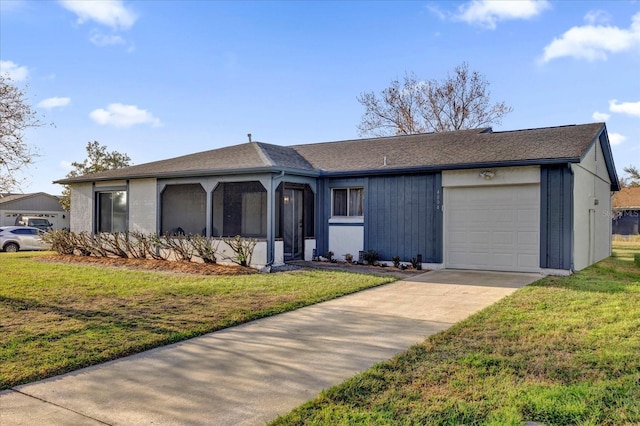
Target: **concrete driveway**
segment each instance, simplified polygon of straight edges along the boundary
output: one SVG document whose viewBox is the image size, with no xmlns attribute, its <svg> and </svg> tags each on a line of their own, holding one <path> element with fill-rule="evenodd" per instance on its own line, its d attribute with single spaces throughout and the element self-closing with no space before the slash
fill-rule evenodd
<svg viewBox="0 0 640 426">
<path fill-rule="evenodd" d="M 121 425 L 144 424 L 180 425 L 262 425 L 314 397 L 321 391 L 400 352 L 541 277 L 533 274 L 443 270 L 429 272 L 415 277 L 287 313 L 267 318 L 50 379 L 25 385 L 0 393 L 0 424 L 4 426 L 44 424 L 67 425 Z"/>
</svg>

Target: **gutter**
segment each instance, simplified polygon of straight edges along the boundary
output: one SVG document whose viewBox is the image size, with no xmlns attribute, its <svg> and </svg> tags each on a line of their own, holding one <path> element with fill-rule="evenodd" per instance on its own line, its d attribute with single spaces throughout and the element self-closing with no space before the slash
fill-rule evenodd
<svg viewBox="0 0 640 426">
<path fill-rule="evenodd" d="M 230 169 L 203 169 L 183 171 L 176 171 L 156 173 L 137 173 L 122 175 L 103 176 L 95 177 L 88 175 L 79 178 L 63 179 L 53 181 L 54 184 L 64 184 L 64 185 L 76 183 L 131 179 L 155 178 L 160 179 L 168 178 L 197 177 L 250 174 L 259 173 L 286 173 L 309 177 L 318 177 L 321 173 L 317 170 L 305 170 L 289 168 L 273 167 L 254 167 L 252 168 Z"/>
<path fill-rule="evenodd" d="M 574 178 L 575 174 L 573 169 L 571 163 L 567 163 L 567 166 L 570 172 L 571 176 L 572 190 L 571 197 L 571 238 L 570 247 L 571 257 L 570 268 L 571 274 L 575 274 L 576 270 L 575 269 L 574 260 L 575 256 L 574 249 L 575 249 L 574 244 L 575 238 L 574 209 L 575 209 L 574 202 L 574 196 L 573 192 L 575 191 L 574 184 Z"/>
</svg>

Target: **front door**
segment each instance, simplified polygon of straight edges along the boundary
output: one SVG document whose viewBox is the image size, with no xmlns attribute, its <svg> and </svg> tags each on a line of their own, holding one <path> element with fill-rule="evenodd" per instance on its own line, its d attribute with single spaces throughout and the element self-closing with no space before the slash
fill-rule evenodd
<svg viewBox="0 0 640 426">
<path fill-rule="evenodd" d="M 303 245 L 304 241 L 303 226 L 303 199 L 304 191 L 300 189 L 285 188 L 283 192 L 283 228 L 284 256 L 285 260 L 291 260 L 302 259 L 303 255 Z"/>
</svg>

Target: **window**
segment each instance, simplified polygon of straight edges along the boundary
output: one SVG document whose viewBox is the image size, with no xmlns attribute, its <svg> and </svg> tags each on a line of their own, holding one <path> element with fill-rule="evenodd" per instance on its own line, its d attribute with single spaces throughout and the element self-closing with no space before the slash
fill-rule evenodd
<svg viewBox="0 0 640 426">
<path fill-rule="evenodd" d="M 363 202 L 364 188 L 338 188 L 333 189 L 332 204 L 332 216 L 363 216 Z"/>
<path fill-rule="evenodd" d="M 213 196 L 213 236 L 219 236 L 232 237 L 238 235 L 245 237 L 266 238 L 267 230 L 267 192 L 260 182 L 252 181 L 248 182 L 228 182 L 219 184 L 214 191 Z"/>
<path fill-rule="evenodd" d="M 97 195 L 97 232 L 105 232 L 110 233 L 127 231 L 127 200 L 126 191 L 111 191 L 109 192 L 99 192 Z"/>
</svg>

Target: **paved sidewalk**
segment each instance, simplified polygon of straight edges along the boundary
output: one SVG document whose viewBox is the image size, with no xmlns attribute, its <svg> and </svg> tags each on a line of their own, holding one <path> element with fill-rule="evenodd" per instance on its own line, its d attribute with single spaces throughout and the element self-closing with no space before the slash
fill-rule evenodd
<svg viewBox="0 0 640 426">
<path fill-rule="evenodd" d="M 309 307 L 253 322 L 46 380 L 25 385 L 0 393 L 0 422 L 1 426 L 42 424 L 55 425 L 199 425 L 262 425 L 314 397 L 321 391 L 421 341 L 427 336 L 444 329 L 541 277 L 535 274 L 500 273 L 444 270 L 432 272 Z"/>
</svg>

